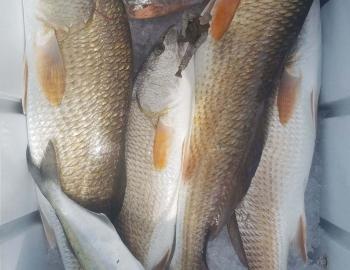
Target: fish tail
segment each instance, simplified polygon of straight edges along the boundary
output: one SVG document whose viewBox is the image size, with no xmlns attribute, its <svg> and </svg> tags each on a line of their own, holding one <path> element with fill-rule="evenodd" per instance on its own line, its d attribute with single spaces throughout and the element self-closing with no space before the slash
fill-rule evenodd
<svg viewBox="0 0 350 270">
<path fill-rule="evenodd" d="M 38 187 L 44 196 L 50 201 L 50 196 L 53 194 L 50 191 L 50 187 L 54 186 L 57 188 L 59 187 L 58 182 L 59 177 L 58 170 L 56 153 L 53 142 L 50 140 L 46 148 L 44 156 L 41 163 L 40 167 L 36 166 L 33 161 L 32 158 L 29 147 L 27 149 L 27 160 L 28 168 L 32 176 Z"/>
</svg>

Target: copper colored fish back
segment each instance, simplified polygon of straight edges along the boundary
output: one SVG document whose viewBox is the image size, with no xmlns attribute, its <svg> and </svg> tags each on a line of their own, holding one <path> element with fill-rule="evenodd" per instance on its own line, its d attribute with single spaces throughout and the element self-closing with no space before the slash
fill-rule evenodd
<svg viewBox="0 0 350 270">
<path fill-rule="evenodd" d="M 176 248 L 172 264 L 173 269 L 201 269 L 207 239 L 216 235 L 225 224 L 231 212 L 241 200 L 247 190 L 259 160 L 264 140 L 266 115 L 269 107 L 268 99 L 271 95 L 279 77 L 287 54 L 294 44 L 311 4 L 312 0 L 269 0 L 265 1 L 241 0 L 237 9 L 233 8 L 234 17 L 226 32 L 218 38 L 212 34 L 213 22 L 210 29 L 208 38 L 195 55 L 196 82 L 194 114 L 191 133 L 185 159 L 183 178 L 178 211 Z"/>
<path fill-rule="evenodd" d="M 122 157 L 126 119 L 131 91 L 132 57 L 129 28 L 122 1 L 105 0 L 91 1 L 74 0 L 69 2 L 45 0 L 35 0 L 36 4 L 31 0 L 25 3 L 29 79 L 27 108 L 29 145 L 35 164 L 39 165 L 43 156 L 43 152 L 49 140 L 53 141 L 57 150 L 60 173 L 60 183 L 63 190 L 67 195 L 82 205 L 94 211 L 109 213 L 120 169 L 120 162 Z"/>
</svg>

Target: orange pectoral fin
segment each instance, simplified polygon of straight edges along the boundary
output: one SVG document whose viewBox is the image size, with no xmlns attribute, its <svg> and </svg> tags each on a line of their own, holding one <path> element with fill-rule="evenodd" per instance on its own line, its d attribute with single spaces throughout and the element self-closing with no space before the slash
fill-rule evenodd
<svg viewBox="0 0 350 270">
<path fill-rule="evenodd" d="M 154 166 L 156 170 L 162 170 L 166 168 L 168 161 L 170 153 L 172 141 L 173 139 L 173 128 L 170 127 L 165 125 L 160 121 L 159 121 L 156 128 L 154 140 L 153 151 L 153 160 Z"/>
<path fill-rule="evenodd" d="M 286 68 L 282 76 L 278 92 L 277 100 L 277 104 L 280 122 L 282 125 L 286 125 L 292 116 L 295 108 L 301 79 L 300 77 L 296 77 L 289 73 L 289 72 Z"/>
<path fill-rule="evenodd" d="M 210 28 L 210 32 L 212 36 L 215 40 L 219 41 L 228 29 L 231 23 L 240 2 L 240 0 L 216 0 L 211 13 L 212 17 Z"/>
<path fill-rule="evenodd" d="M 56 107 L 60 105 L 64 95 L 65 87 L 65 69 L 63 59 L 59 45 L 56 36 L 55 31 L 52 29 L 44 27 L 42 30 L 37 33 L 35 45 L 36 53 L 36 65 L 38 80 L 41 89 L 47 98 L 51 105 Z"/>
</svg>

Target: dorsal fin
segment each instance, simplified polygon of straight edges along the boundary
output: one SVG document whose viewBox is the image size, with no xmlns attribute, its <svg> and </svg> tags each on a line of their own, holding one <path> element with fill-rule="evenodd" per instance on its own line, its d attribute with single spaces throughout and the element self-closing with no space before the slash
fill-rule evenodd
<svg viewBox="0 0 350 270">
<path fill-rule="evenodd" d="M 240 0 L 216 0 L 211 13 L 212 17 L 212 19 L 210 25 L 210 32 L 212 37 L 216 40 L 220 40 L 228 29 L 232 21 L 240 2 Z"/>
</svg>

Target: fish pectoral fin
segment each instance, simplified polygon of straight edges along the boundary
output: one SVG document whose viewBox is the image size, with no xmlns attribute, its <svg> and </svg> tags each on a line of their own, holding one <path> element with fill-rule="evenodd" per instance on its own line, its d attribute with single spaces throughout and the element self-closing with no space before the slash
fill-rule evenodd
<svg viewBox="0 0 350 270">
<path fill-rule="evenodd" d="M 212 18 L 211 21 L 210 25 L 210 29 L 209 31 L 211 35 L 216 41 L 220 40 L 228 29 L 240 4 L 240 0 L 216 0 L 216 1 L 212 8 L 211 13 Z"/>
<path fill-rule="evenodd" d="M 44 94 L 52 106 L 57 107 L 60 105 L 64 95 L 65 89 L 65 79 L 66 75 L 65 68 L 62 55 L 61 50 L 58 43 L 55 32 L 53 29 L 43 25 L 40 31 L 37 32 L 35 42 L 36 62 L 36 66 L 37 78 L 41 89 Z"/>
<path fill-rule="evenodd" d="M 306 263 L 308 259 L 307 250 L 307 240 L 306 221 L 305 216 L 304 214 L 300 216 L 298 223 L 297 234 L 296 232 L 295 240 L 296 246 L 304 262 L 305 263 Z"/>
<path fill-rule="evenodd" d="M 161 119 L 160 119 L 157 124 L 156 126 L 153 147 L 153 161 L 154 167 L 155 169 L 160 171 L 166 168 L 169 159 L 173 138 L 174 140 L 174 129 L 170 126 L 167 125 L 163 123 Z"/>
<path fill-rule="evenodd" d="M 277 105 L 280 123 L 283 125 L 286 125 L 292 116 L 294 112 L 297 101 L 298 94 L 301 81 L 301 76 L 296 76 L 292 74 L 287 67 L 286 67 L 282 75 L 280 83 L 278 90 L 277 99 Z"/>
<path fill-rule="evenodd" d="M 237 220 L 235 211 L 234 211 L 231 218 L 228 223 L 227 226 L 228 231 L 232 245 L 239 259 L 244 266 L 248 267 L 247 259 L 243 244 L 243 242 L 240 234 Z"/>
</svg>

